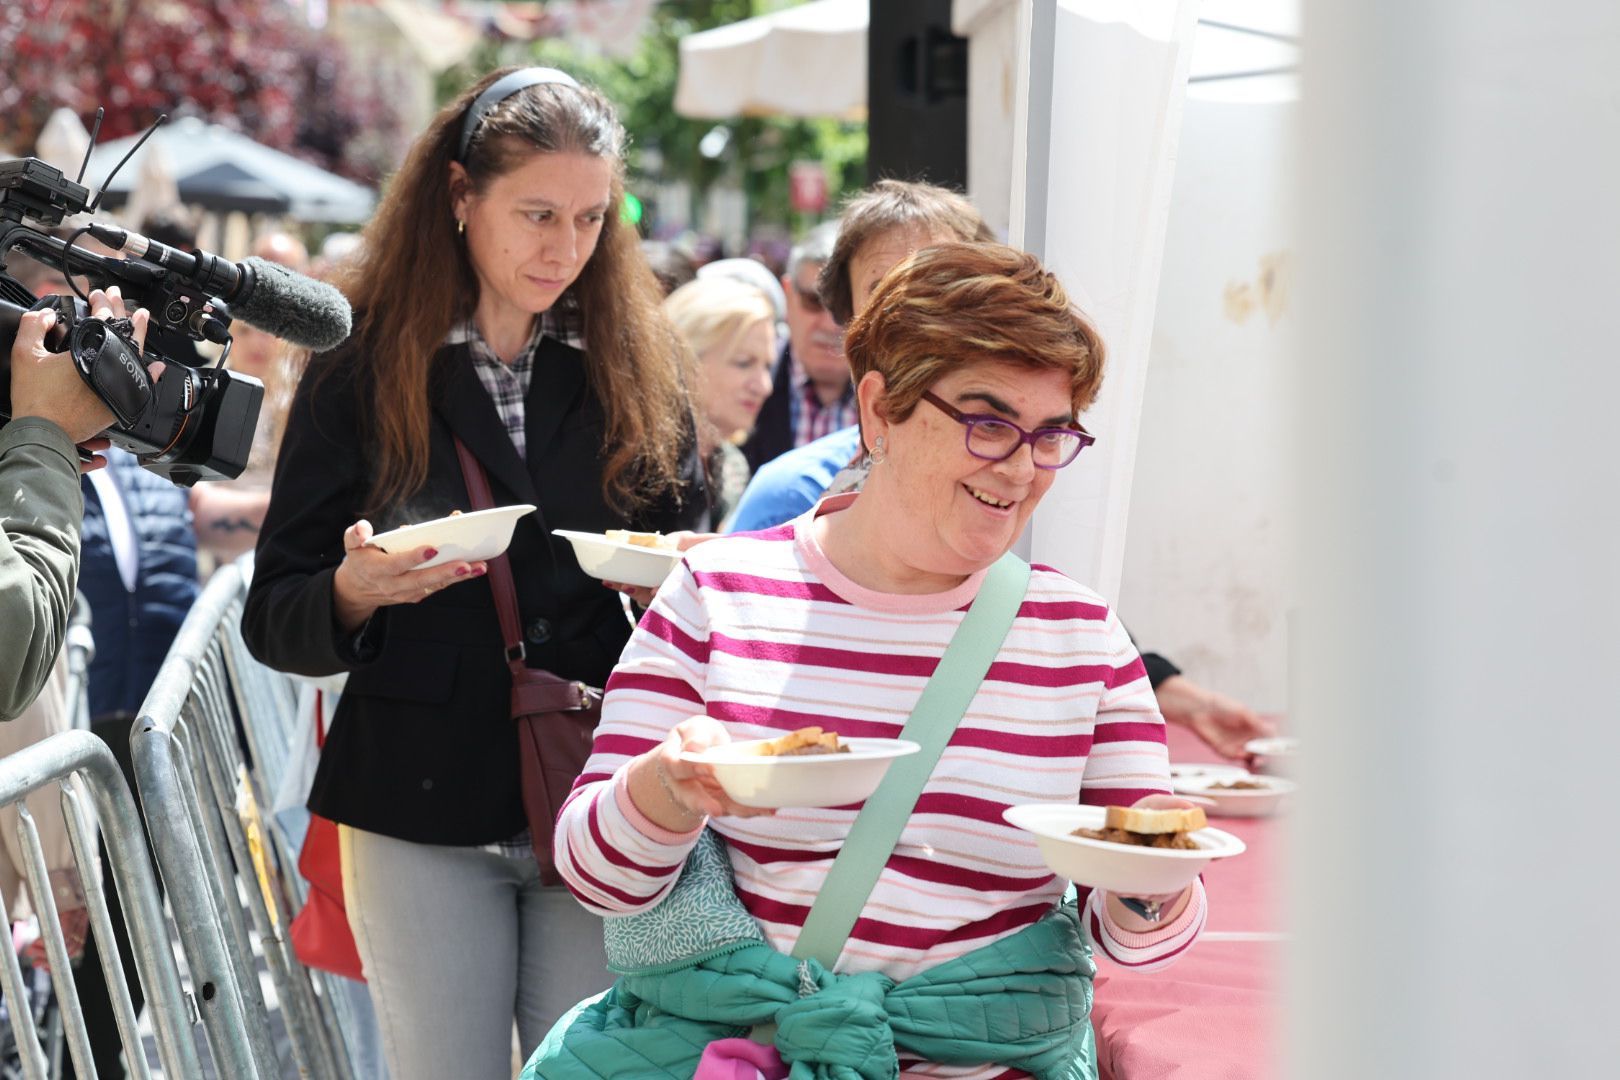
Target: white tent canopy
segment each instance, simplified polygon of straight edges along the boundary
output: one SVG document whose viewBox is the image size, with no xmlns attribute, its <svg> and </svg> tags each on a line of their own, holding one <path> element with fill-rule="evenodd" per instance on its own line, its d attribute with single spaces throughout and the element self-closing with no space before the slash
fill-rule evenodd
<svg viewBox="0 0 1620 1080">
<path fill-rule="evenodd" d="M 675 102 L 677 114 L 694 118 L 720 119 L 751 115 L 830 116 L 864 119 L 867 101 L 868 0 L 815 0 L 807 3 L 685 37 L 680 44 L 680 70 Z M 1284 100 L 1297 96 L 1298 24 L 1296 0 L 1209 0 L 1202 6 L 1190 77 L 1205 97 L 1251 97 L 1260 91 Z"/>
<path fill-rule="evenodd" d="M 867 0 L 817 0 L 809 3 L 688 36 L 680 42 L 680 71 L 674 105 L 677 113 L 686 117 L 719 119 L 751 115 L 826 116 L 864 119 L 867 96 Z"/>
</svg>

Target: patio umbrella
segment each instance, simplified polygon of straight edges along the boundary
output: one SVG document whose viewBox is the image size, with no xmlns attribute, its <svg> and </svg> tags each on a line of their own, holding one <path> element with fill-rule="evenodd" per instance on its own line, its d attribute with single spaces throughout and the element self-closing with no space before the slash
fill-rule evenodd
<svg viewBox="0 0 1620 1080">
<path fill-rule="evenodd" d="M 287 154 L 270 149 L 237 132 L 191 117 L 161 127 L 110 183 L 103 205 L 113 209 L 125 202 L 138 183 L 145 157 L 156 150 L 165 158 L 183 202 L 210 210 L 285 213 L 305 222 L 362 223 L 369 217 L 376 198 L 372 190 Z M 97 146 L 85 180 L 97 185 L 139 137 L 133 136 Z"/>
<path fill-rule="evenodd" d="M 675 100 L 676 113 L 693 118 L 721 119 L 743 115 L 833 116 L 851 119 L 864 119 L 867 94 L 867 0 L 819 0 L 691 35 L 680 41 L 680 69 Z"/>
</svg>

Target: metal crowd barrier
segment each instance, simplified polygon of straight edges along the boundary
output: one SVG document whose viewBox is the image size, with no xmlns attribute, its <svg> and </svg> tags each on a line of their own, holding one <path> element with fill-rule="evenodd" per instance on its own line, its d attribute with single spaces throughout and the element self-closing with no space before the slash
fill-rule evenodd
<svg viewBox="0 0 1620 1080">
<path fill-rule="evenodd" d="M 47 785 L 59 783 L 69 839 L 88 902 L 90 918 L 127 1059 L 137 1080 L 151 1080 L 100 876 L 96 829 L 98 823 L 121 900 L 138 974 L 146 993 L 160 1061 L 167 1077 L 203 1076 L 191 1030 L 194 1012 L 191 996 L 183 991 L 136 808 L 117 763 L 107 746 L 86 730 L 60 732 L 0 760 L 0 805 L 18 802 Z M 38 830 L 25 805 L 19 805 L 18 831 L 26 864 L 25 881 L 50 963 L 50 976 L 77 1076 L 96 1077 L 87 1032 Z M 51 1071 L 39 1039 L 17 955 L 8 942 L 0 950 L 0 975 L 23 1073 L 27 1080 L 45 1080 Z M 0 905 L 9 911 L 11 897 L 0 897 Z"/>
<path fill-rule="evenodd" d="M 302 901 L 303 883 L 296 870 L 296 853 L 262 813 L 288 764 L 297 697 L 294 681 L 257 663 L 241 641 L 240 620 L 248 572 L 244 563 L 222 566 L 212 577 L 186 619 L 144 703 L 130 740 L 135 774 L 156 858 L 164 881 L 209 1049 L 219 1074 L 234 1080 L 277 1080 L 281 1075 L 248 934 L 256 935 L 276 994 L 298 1075 L 323 1080 L 353 1080 L 346 995 L 336 991 L 334 977 L 305 968 L 295 958 L 288 935 L 289 911 Z"/>
</svg>

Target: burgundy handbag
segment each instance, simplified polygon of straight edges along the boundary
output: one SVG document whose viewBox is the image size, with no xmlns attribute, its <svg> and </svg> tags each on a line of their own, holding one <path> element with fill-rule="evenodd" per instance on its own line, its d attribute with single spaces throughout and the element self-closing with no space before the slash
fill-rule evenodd
<svg viewBox="0 0 1620 1080">
<path fill-rule="evenodd" d="M 601 706 L 601 691 L 579 681 L 565 680 L 545 670 L 528 667 L 520 625 L 518 604 L 509 558 L 504 554 L 488 561 L 489 577 L 500 623 L 506 658 L 512 674 L 510 711 L 518 728 L 522 797 L 543 885 L 561 885 L 551 848 L 554 826 L 563 804 L 589 756 Z M 454 440 L 473 510 L 489 509 L 494 505 L 485 469 L 458 437 Z"/>
</svg>

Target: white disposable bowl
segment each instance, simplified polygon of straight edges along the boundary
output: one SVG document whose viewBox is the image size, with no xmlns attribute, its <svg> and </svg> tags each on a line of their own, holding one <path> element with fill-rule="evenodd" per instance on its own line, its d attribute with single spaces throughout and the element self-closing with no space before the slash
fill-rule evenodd
<svg viewBox="0 0 1620 1080">
<path fill-rule="evenodd" d="M 741 805 L 758 808 L 833 807 L 862 802 L 876 790 L 893 760 L 920 751 L 919 745 L 906 739 L 848 738 L 840 741 L 851 748 L 849 753 L 793 756 L 762 756 L 758 750 L 767 740 L 744 741 L 681 754 L 685 760 L 713 765 L 716 779 L 730 798 Z"/>
<path fill-rule="evenodd" d="M 491 559 L 506 551 L 518 518 L 536 510 L 533 504 L 516 504 L 459 514 L 398 528 L 372 537 L 368 543 L 392 554 L 431 546 L 439 550 L 436 557 L 421 564 L 417 570 L 455 561 L 477 561 Z"/>
<path fill-rule="evenodd" d="M 1287 796 L 1294 792 L 1298 786 L 1291 780 L 1274 776 L 1245 774 L 1237 776 L 1216 774 L 1212 775 L 1174 777 L 1172 783 L 1174 792 L 1210 800 L 1214 805 L 1205 809 L 1212 815 L 1232 817 L 1257 817 L 1269 815 L 1277 811 Z M 1264 784 L 1263 788 L 1234 790 L 1221 788 L 1216 785 L 1238 779 Z"/>
<path fill-rule="evenodd" d="M 673 550 L 651 548 L 608 538 L 602 534 L 559 529 L 552 533 L 568 540 L 581 567 L 587 574 L 600 580 L 652 588 L 657 588 L 680 561 L 681 553 Z"/>
<path fill-rule="evenodd" d="M 1246 849 L 1241 840 L 1221 830 L 1207 827 L 1190 834 L 1200 849 L 1186 851 L 1132 846 L 1070 835 L 1077 828 L 1103 829 L 1106 818 L 1106 808 L 1065 804 L 1028 804 L 1009 808 L 1002 815 L 1011 824 L 1034 835 L 1043 859 L 1054 873 L 1073 882 L 1126 895 L 1155 895 L 1175 893 L 1189 885 L 1211 861 L 1239 854 Z"/>
<path fill-rule="evenodd" d="M 1232 777 L 1245 777 L 1250 775 L 1249 770 L 1239 765 L 1222 763 L 1213 763 L 1196 762 L 1192 763 L 1170 763 L 1169 772 L 1173 784 L 1182 778 L 1210 776 L 1227 778 Z"/>
<path fill-rule="evenodd" d="M 1296 770 L 1299 751 L 1299 740 L 1294 736 L 1275 736 L 1253 739 L 1245 743 L 1244 749 L 1247 753 L 1263 760 L 1263 767 L 1266 772 L 1274 774 L 1291 774 Z"/>
</svg>

